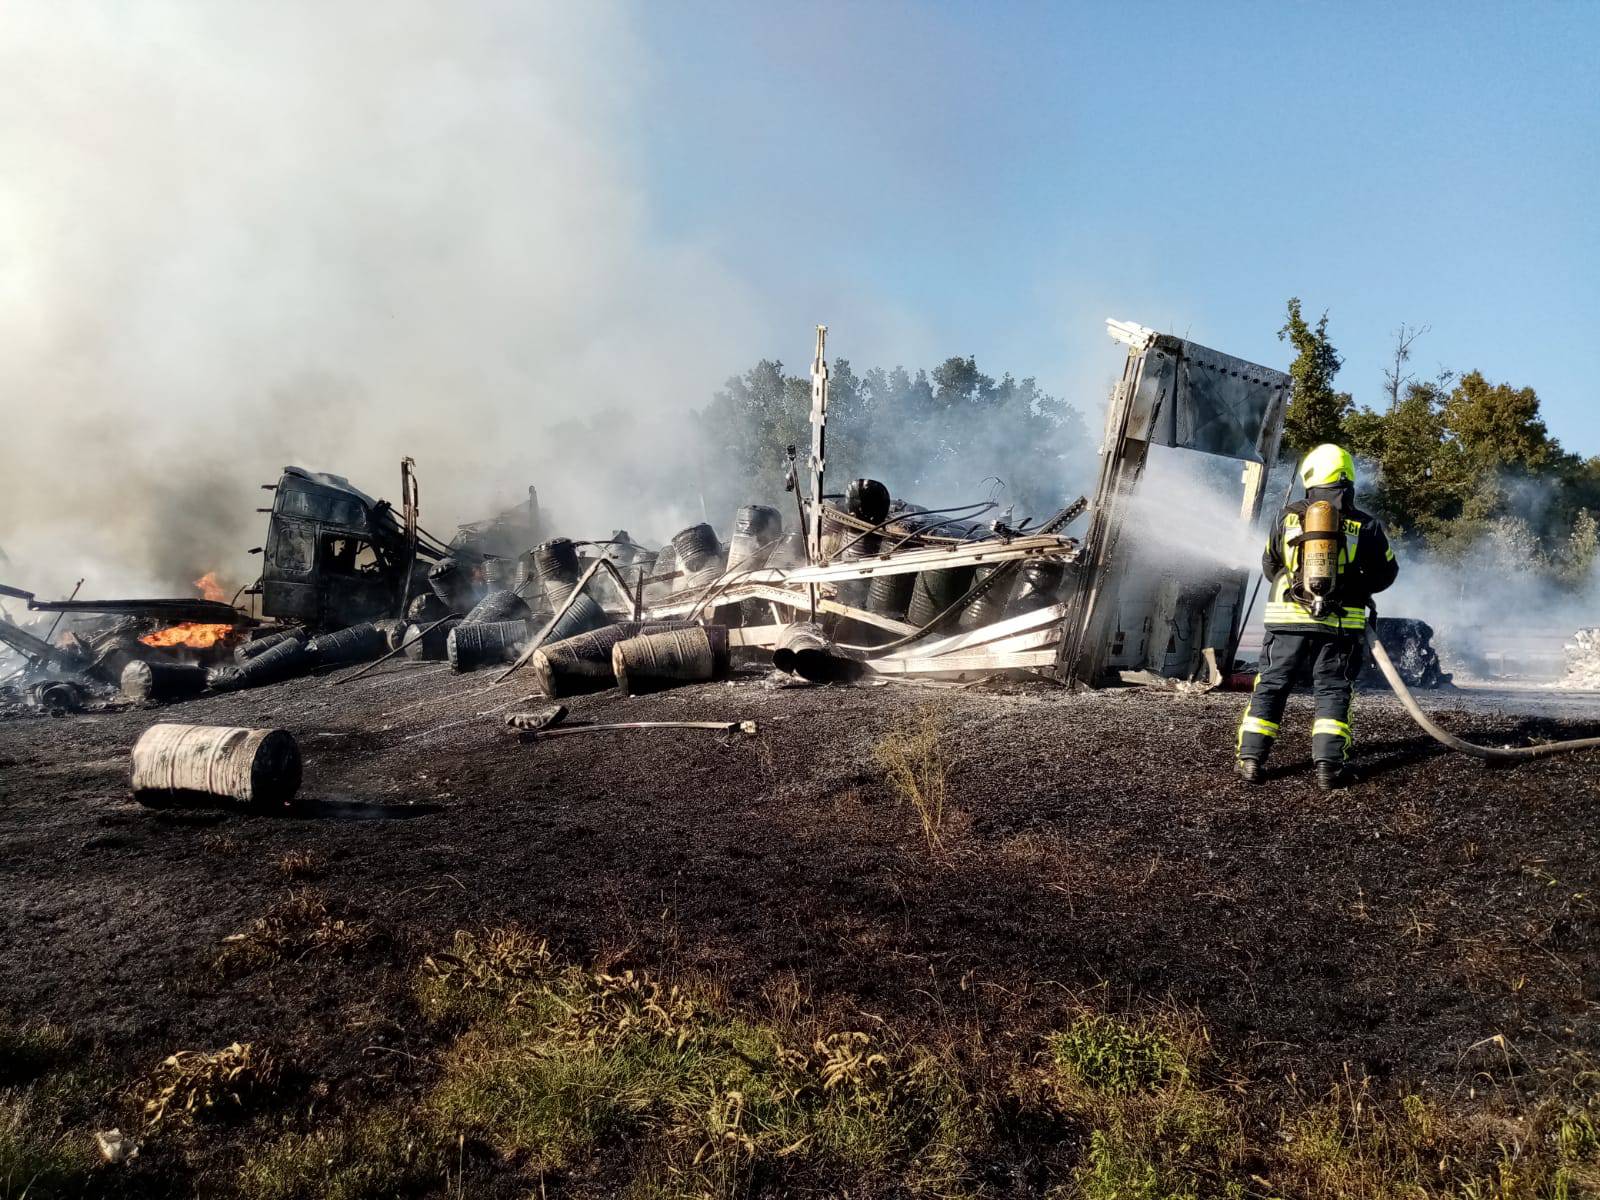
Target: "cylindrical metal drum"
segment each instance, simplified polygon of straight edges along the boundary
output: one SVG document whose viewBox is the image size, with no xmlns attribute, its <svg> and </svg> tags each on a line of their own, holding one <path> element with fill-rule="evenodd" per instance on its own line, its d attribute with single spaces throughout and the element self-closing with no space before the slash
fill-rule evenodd
<svg viewBox="0 0 1600 1200">
<path fill-rule="evenodd" d="M 297 628 L 276 631 L 242 644 L 235 649 L 234 654 L 235 660 L 242 664 L 285 641 L 305 641 L 308 636 L 304 630 Z"/>
<path fill-rule="evenodd" d="M 468 572 L 456 558 L 445 558 L 434 564 L 428 574 L 430 587 L 439 600 L 452 614 L 464 614 L 470 609 L 475 601 L 474 589 Z"/>
<path fill-rule="evenodd" d="M 415 624 L 408 626 L 403 643 L 403 652 L 408 659 L 419 661 L 437 661 L 446 659 L 448 638 L 451 631 L 460 624 L 462 619 L 458 617 L 444 618 L 441 623 Z"/>
<path fill-rule="evenodd" d="M 540 544 L 532 551 L 535 567 L 548 603 L 553 608 L 561 603 L 571 591 L 579 576 L 578 553 L 576 545 L 569 538 L 554 538 Z"/>
<path fill-rule="evenodd" d="M 1016 584 L 1016 570 L 1006 568 L 1004 577 L 998 580 L 960 612 L 957 624 L 961 630 L 977 629 L 997 622 L 1004 618 L 1011 594 Z M 990 578 L 998 571 L 1005 569 L 1004 564 L 978 567 L 974 576 L 974 584 Z"/>
<path fill-rule="evenodd" d="M 306 648 L 319 666 L 341 665 L 369 661 L 382 655 L 388 648 L 387 636 L 369 621 L 329 633 L 319 635 L 308 643 Z"/>
<path fill-rule="evenodd" d="M 484 585 L 489 594 L 510 589 L 514 586 L 515 572 L 515 560 L 497 557 L 486 557 L 483 563 L 482 574 Z"/>
<path fill-rule="evenodd" d="M 875 614 L 896 619 L 904 619 L 913 594 L 917 576 L 911 572 L 891 575 L 879 575 L 871 578 L 866 607 Z"/>
<path fill-rule="evenodd" d="M 881 535 L 875 533 L 851 534 L 841 545 L 837 561 L 846 562 L 871 557 L 877 553 L 881 543 Z M 841 580 L 836 586 L 836 594 L 839 602 L 856 608 L 866 608 L 872 583 L 870 579 Z"/>
<path fill-rule="evenodd" d="M 252 687 L 279 682 L 303 674 L 312 669 L 316 661 L 308 651 L 307 643 L 289 638 L 273 646 L 240 665 L 238 669 L 243 686 Z"/>
<path fill-rule="evenodd" d="M 585 591 L 578 595 L 553 627 L 544 641 L 548 642 L 564 640 L 608 625 L 611 619 L 600 604 Z"/>
<path fill-rule="evenodd" d="M 725 560 L 718 537 L 710 525 L 702 523 L 687 528 L 674 535 L 672 541 L 683 577 L 679 582 L 679 590 L 705 588 L 723 573 Z"/>
<path fill-rule="evenodd" d="M 1065 575 L 1065 564 L 1059 561 L 1046 559 L 1027 563 L 1019 572 L 1020 577 L 1012 596 L 1007 615 L 1017 615 L 1054 605 L 1057 601 Z"/>
<path fill-rule="evenodd" d="M 921 572 L 917 574 L 906 618 L 909 623 L 920 628 L 931 622 L 962 597 L 971 586 L 975 569 L 969 566 Z M 945 618 L 942 626 L 948 628 L 954 624 L 956 613 Z"/>
<path fill-rule="evenodd" d="M 812 683 L 835 683 L 852 681 L 860 677 L 867 669 L 862 661 L 847 656 L 836 649 L 819 625 L 798 622 L 789 626 L 782 634 L 772 653 L 773 666 L 780 670 L 797 675 Z"/>
<path fill-rule="evenodd" d="M 237 666 L 226 665 L 217 667 L 206 668 L 206 683 L 211 690 L 219 692 L 229 692 L 239 690 L 247 685 L 242 669 Z"/>
<path fill-rule="evenodd" d="M 410 622 L 402 618 L 385 618 L 376 620 L 372 623 L 384 637 L 387 651 L 392 651 L 398 649 L 402 643 Z"/>
<path fill-rule="evenodd" d="M 892 501 L 887 485 L 875 479 L 860 478 L 854 480 L 848 485 L 846 495 L 846 508 L 853 516 L 872 525 L 880 524 L 887 519 Z"/>
<path fill-rule="evenodd" d="M 645 634 L 693 628 L 693 622 L 620 622 L 603 628 L 559 641 L 548 642 L 532 655 L 529 665 L 544 693 L 553 698 L 607 689 L 616 683 L 612 667 L 612 649 L 618 642 Z"/>
<path fill-rule="evenodd" d="M 422 591 L 413 597 L 407 607 L 406 616 L 409 623 L 425 625 L 450 614 L 450 610 L 431 589 Z"/>
<path fill-rule="evenodd" d="M 647 602 L 657 601 L 677 590 L 681 581 L 673 577 L 679 568 L 676 551 L 670 542 L 658 550 L 651 568 L 650 577 L 661 581 L 647 585 L 644 595 Z"/>
<path fill-rule="evenodd" d="M 739 509 L 736 516 L 727 559 L 727 571 L 732 572 L 756 565 L 755 560 L 759 552 L 778 538 L 782 531 L 782 518 L 777 509 L 764 505 L 746 505 Z"/>
<path fill-rule="evenodd" d="M 520 556 L 517 560 L 515 575 L 514 589 L 526 598 L 531 594 L 533 586 L 538 577 L 532 554 L 530 552 Z"/>
<path fill-rule="evenodd" d="M 203 692 L 207 685 L 207 673 L 203 667 L 185 664 L 147 661 L 135 661 L 127 664 L 123 670 L 120 681 L 122 694 L 128 699 L 136 701 L 164 701 L 190 698 Z"/>
<path fill-rule="evenodd" d="M 131 663 L 147 660 L 151 649 L 130 635 L 116 637 L 98 648 L 95 652 L 92 673 L 103 680 L 120 682 L 123 673 Z"/>
<path fill-rule="evenodd" d="M 671 541 L 678 559 L 685 570 L 693 571 L 703 565 L 705 559 L 718 553 L 721 546 L 714 529 L 708 524 L 701 523 L 686 528 L 673 535 Z"/>
<path fill-rule="evenodd" d="M 695 682 L 727 678 L 731 666 L 726 628 L 718 626 L 698 626 L 692 629 L 646 634 L 619 642 L 612 649 L 613 673 L 622 692 L 629 695 Z"/>
<path fill-rule="evenodd" d="M 157 805 L 201 797 L 230 799 L 260 807 L 288 805 L 301 783 L 301 759 L 295 740 L 287 731 L 179 724 L 156 724 L 144 731 L 133 748 L 131 782 L 134 797 L 143 804 Z"/>
<path fill-rule="evenodd" d="M 463 619 L 463 624 L 477 624 L 526 620 L 529 615 L 528 605 L 513 590 L 501 590 L 488 592 Z"/>
<path fill-rule="evenodd" d="M 446 656 L 453 670 L 460 672 L 472 670 L 485 665 L 512 661 L 518 655 L 530 636 L 530 629 L 525 620 L 470 624 L 464 622 L 451 630 L 446 639 Z"/>
<path fill-rule="evenodd" d="M 67 713 L 81 711 L 85 697 L 84 688 L 76 682 L 57 679 L 41 679 L 29 685 L 29 694 L 34 703 L 52 716 L 60 716 Z"/>
</svg>

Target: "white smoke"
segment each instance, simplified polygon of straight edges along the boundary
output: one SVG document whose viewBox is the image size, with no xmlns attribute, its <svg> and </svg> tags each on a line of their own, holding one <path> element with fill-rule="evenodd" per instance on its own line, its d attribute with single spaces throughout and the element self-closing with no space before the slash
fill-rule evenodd
<svg viewBox="0 0 1600 1200">
<path fill-rule="evenodd" d="M 672 452 L 675 420 L 761 344 L 758 300 L 700 246 L 674 243 L 653 230 L 631 147 L 649 132 L 637 91 L 644 59 L 615 5 L 396 2 L 16 0 L 0 22 L 0 264 L 0 385 L 7 429 L 0 441 L 0 536 L 15 582 L 52 592 L 87 574 L 86 593 L 173 589 L 207 568 L 252 579 L 264 520 L 252 512 L 285 462 L 336 471 L 392 497 L 402 455 L 418 459 L 426 524 L 483 516 L 537 482 L 543 495 L 586 494 L 626 512 L 630 496 L 595 496 L 583 444 L 552 444 L 544 432 L 560 420 L 620 410 L 634 436 L 610 443 L 611 488 Z"/>
<path fill-rule="evenodd" d="M 1242 516 L 1244 462 L 1240 460 L 1153 444 L 1148 450 L 1145 469 L 1126 506 L 1122 536 L 1142 558 L 1189 570 L 1220 567 L 1258 572 L 1264 540 L 1260 527 Z M 1263 509 L 1275 506 L 1270 493 Z"/>
</svg>

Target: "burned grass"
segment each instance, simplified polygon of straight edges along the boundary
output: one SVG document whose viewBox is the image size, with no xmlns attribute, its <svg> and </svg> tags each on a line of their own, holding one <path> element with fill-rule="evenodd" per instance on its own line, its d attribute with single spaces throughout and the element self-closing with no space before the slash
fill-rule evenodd
<svg viewBox="0 0 1600 1200">
<path fill-rule="evenodd" d="M 305 888 L 294 891 L 251 922 L 248 928 L 225 938 L 222 950 L 213 958 L 212 970 L 227 979 L 282 963 L 298 962 L 311 955 L 348 956 L 381 940 L 372 924 L 330 911 L 326 895 L 314 889 Z"/>
<path fill-rule="evenodd" d="M 81 1148 L 111 1124 L 137 1133 L 141 1114 L 114 1098 L 179 1047 L 267 1046 L 313 1079 L 219 1121 L 158 1130 L 136 1163 L 94 1167 L 79 1194 L 475 1195 L 595 1197 L 712 1186 L 695 1173 L 708 1162 L 752 1194 L 1166 1196 L 1580 1196 L 1589 1185 L 1587 1075 L 1600 1051 L 1593 1015 L 1600 978 L 1600 929 L 1595 914 L 1599 768 L 1577 759 L 1496 772 L 1453 758 L 1406 759 L 1413 735 L 1378 701 L 1363 701 L 1362 730 L 1386 764 L 1331 804 L 1298 772 L 1305 738 L 1287 733 L 1275 782 L 1251 791 L 1227 781 L 1235 698 L 944 693 L 945 852 L 929 855 L 915 807 L 895 793 L 876 748 L 919 705 L 900 690 L 771 691 L 746 685 L 578 701 L 583 719 L 758 719 L 753 743 L 508 742 L 447 677 L 353 683 L 334 707 L 316 680 L 196 702 L 188 719 L 234 724 L 298 721 L 321 814 L 276 818 L 217 813 L 211 825 L 163 820 L 129 806 L 106 763 L 124 755 L 146 714 L 55 724 L 52 775 L 6 771 L 0 818 L 0 1003 L 25 1024 L 70 1027 L 72 1051 L 101 1044 L 115 1079 L 36 1121 L 31 1146 Z M 876 1122 L 878 1152 L 822 1149 L 841 1093 Z M 305 850 L 323 864 L 314 889 L 292 899 L 280 862 Z M 577 1111 L 574 1096 L 599 1096 L 606 1136 L 545 1117 Z M 1451 728 L 1492 740 L 1505 725 L 1455 713 Z M 37 1095 L 70 1067 L 48 1066 L 7 1093 Z M 768 1130 L 809 1130 L 806 1148 L 787 1154 Z M 829 1058 L 860 1077 L 826 1090 Z M 240 959 L 220 974 L 208 964 L 241 942 Z M 591 1014 L 632 1011 L 626 1033 Z M 484 926 L 525 932 L 492 947 Z M 21 762 L 19 726 L 0 745 Z"/>
</svg>

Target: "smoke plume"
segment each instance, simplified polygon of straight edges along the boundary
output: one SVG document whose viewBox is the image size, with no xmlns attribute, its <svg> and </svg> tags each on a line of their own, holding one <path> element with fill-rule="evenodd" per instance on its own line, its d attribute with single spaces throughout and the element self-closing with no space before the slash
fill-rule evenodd
<svg viewBox="0 0 1600 1200">
<path fill-rule="evenodd" d="M 638 496 L 597 494 L 578 425 L 552 440 L 549 430 L 580 415 L 605 429 L 608 486 L 617 489 L 671 452 L 678 419 L 760 342 L 756 301 L 712 255 L 653 231 L 631 147 L 650 132 L 636 93 L 645 64 L 619 12 L 609 5 L 444 4 L 407 0 L 376 6 L 302 0 L 117 3 L 44 0 L 9 5 L 0 29 L 0 68 L 9 96 L 0 113 L 0 322 L 9 334 L 0 365 L 8 428 L 0 443 L 0 539 L 13 582 L 52 593 L 87 575 L 86 593 L 173 590 L 211 568 L 238 582 L 253 578 L 267 494 L 256 489 L 289 462 L 346 474 L 368 490 L 394 497 L 402 455 L 418 459 L 426 524 L 474 518 L 517 500 L 529 481 L 548 496 L 587 496 L 595 509 L 637 507 Z"/>
</svg>

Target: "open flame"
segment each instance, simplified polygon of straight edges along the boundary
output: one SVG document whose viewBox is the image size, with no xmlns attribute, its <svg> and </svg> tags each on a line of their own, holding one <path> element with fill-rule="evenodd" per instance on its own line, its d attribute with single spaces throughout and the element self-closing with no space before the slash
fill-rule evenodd
<svg viewBox="0 0 1600 1200">
<path fill-rule="evenodd" d="M 194 586 L 199 589 L 204 599 L 213 601 L 226 602 L 228 598 L 225 591 L 218 582 L 214 571 L 210 571 L 194 582 Z"/>
<path fill-rule="evenodd" d="M 139 641 L 146 645 L 158 647 L 185 646 L 198 649 L 209 648 L 230 635 L 235 628 L 232 624 L 185 622 L 141 636 Z"/>
<path fill-rule="evenodd" d="M 143 644 L 155 647 L 184 646 L 197 649 L 209 648 L 226 639 L 235 632 L 235 626 L 228 623 L 183 622 L 145 635 L 139 639 Z M 210 571 L 193 583 L 206 600 L 227 602 L 228 596 L 217 580 L 215 571 Z"/>
</svg>

